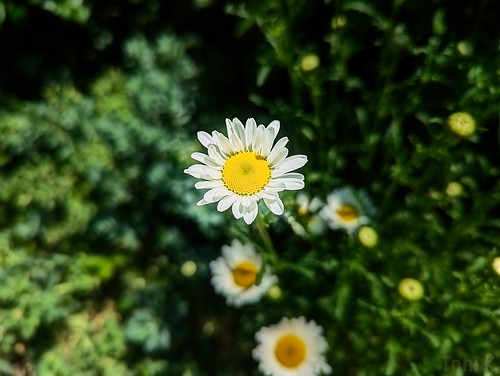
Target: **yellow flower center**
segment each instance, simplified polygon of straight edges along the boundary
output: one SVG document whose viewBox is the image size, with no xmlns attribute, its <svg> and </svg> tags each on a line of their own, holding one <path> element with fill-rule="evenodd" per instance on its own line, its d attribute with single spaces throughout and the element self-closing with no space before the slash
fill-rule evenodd
<svg viewBox="0 0 500 376">
<path fill-rule="evenodd" d="M 259 271 L 258 266 L 253 263 L 249 261 L 242 261 L 235 266 L 232 270 L 233 279 L 235 283 L 239 286 L 244 288 L 248 288 L 254 285 L 256 281 L 257 275 Z"/>
<path fill-rule="evenodd" d="M 266 159 L 260 155 L 254 152 L 240 152 L 228 158 L 222 169 L 222 180 L 227 189 L 239 195 L 252 195 L 262 190 L 269 182 L 271 175 L 271 171 Z"/>
<path fill-rule="evenodd" d="M 275 348 L 274 352 L 277 359 L 284 367 L 291 368 L 295 368 L 299 366 L 304 360 L 306 356 L 306 346 L 304 342 L 301 338 L 297 336 L 292 334 L 288 334 L 281 337 L 278 341 Z"/>
<path fill-rule="evenodd" d="M 337 213 L 341 220 L 346 222 L 350 222 L 356 220 L 359 216 L 358 210 L 353 206 L 348 204 L 343 204 L 337 209 Z"/>
<path fill-rule="evenodd" d="M 298 214 L 301 216 L 306 216 L 308 214 L 308 210 L 307 207 L 303 206 L 302 206 L 298 208 Z"/>
</svg>

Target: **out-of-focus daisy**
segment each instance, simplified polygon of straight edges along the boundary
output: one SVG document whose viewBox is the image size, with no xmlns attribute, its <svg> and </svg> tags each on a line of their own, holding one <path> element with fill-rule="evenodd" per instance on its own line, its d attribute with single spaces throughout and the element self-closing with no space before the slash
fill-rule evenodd
<svg viewBox="0 0 500 376">
<path fill-rule="evenodd" d="M 191 166 L 183 172 L 203 180 L 194 186 L 198 189 L 208 189 L 203 198 L 196 205 L 204 205 L 217 202 L 217 210 L 222 212 L 231 207 L 233 215 L 238 219 L 242 217 L 247 224 L 251 224 L 255 219 L 258 213 L 258 202 L 262 199 L 271 212 L 280 216 L 284 210 L 284 206 L 279 196 L 279 192 L 286 190 L 301 190 L 304 186 L 304 176 L 293 171 L 305 165 L 308 158 L 304 155 L 288 156 L 288 150 L 285 146 L 288 142 L 288 138 L 284 137 L 280 139 L 273 145 L 280 128 L 280 121 L 273 121 L 266 127 L 262 124 L 258 126 L 253 118 L 247 120 L 245 126 L 235 117 L 233 120 L 226 119 L 228 137 L 214 130 L 211 134 L 202 131 L 198 133 L 198 138 L 202 145 L 207 148 L 208 155 L 198 152 L 192 153 L 192 158 L 202 163 Z"/>
<path fill-rule="evenodd" d="M 325 228 L 325 222 L 319 215 L 319 210 L 323 207 L 324 203 L 319 198 L 315 197 L 311 198 L 308 194 L 300 192 L 297 196 L 296 200 L 297 208 L 296 214 L 288 216 L 288 221 L 296 234 L 303 237 L 307 237 L 310 234 L 319 234 L 323 232 Z"/>
<path fill-rule="evenodd" d="M 370 221 L 370 217 L 374 215 L 375 209 L 368 196 L 363 191 L 356 191 L 350 187 L 345 187 L 334 191 L 327 197 L 327 203 L 322 209 L 320 213 L 332 229 L 337 229 L 341 228 L 346 230 L 347 232 L 352 233 L 360 226 L 366 224 Z"/>
<path fill-rule="evenodd" d="M 261 328 L 255 335 L 258 345 L 253 351 L 253 356 L 259 363 L 259 370 L 264 374 L 268 376 L 314 376 L 322 373 L 326 374 L 331 372 L 330 366 L 326 363 L 324 354 L 329 346 L 323 336 L 323 329 L 313 321 L 306 322 L 304 317 L 290 319 L 286 318 L 282 319 L 278 324 Z"/>
<path fill-rule="evenodd" d="M 267 265 L 259 285 L 256 284 L 258 275 L 261 270 L 262 264 L 262 260 L 251 245 L 247 244 L 243 245 L 237 240 L 233 240 L 231 246 L 222 246 L 222 256 L 210 263 L 210 268 L 212 272 L 212 277 L 211 281 L 216 292 L 225 296 L 227 305 L 233 305 L 238 307 L 243 305 L 257 302 L 277 282 L 277 278 L 271 274 L 270 267 Z"/>
</svg>

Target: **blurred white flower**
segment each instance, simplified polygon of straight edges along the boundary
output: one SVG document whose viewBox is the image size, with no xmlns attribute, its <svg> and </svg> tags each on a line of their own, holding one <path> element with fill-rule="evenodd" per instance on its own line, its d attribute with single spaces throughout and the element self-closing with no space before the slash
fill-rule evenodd
<svg viewBox="0 0 500 376">
<path fill-rule="evenodd" d="M 276 276 L 272 275 L 269 267 L 267 265 L 259 285 L 256 284 L 258 275 L 261 271 L 262 263 L 261 257 L 257 254 L 252 245 L 247 244 L 243 245 L 237 240 L 233 240 L 231 246 L 222 246 L 222 256 L 210 263 L 210 268 L 212 272 L 212 277 L 211 281 L 216 292 L 225 296 L 227 305 L 232 305 L 237 307 L 259 301 L 266 293 L 277 281 Z"/>
<path fill-rule="evenodd" d="M 280 139 L 273 145 L 280 128 L 280 121 L 273 121 L 266 127 L 262 124 L 258 126 L 253 118 L 247 119 L 245 127 L 238 118 L 232 120 L 226 119 L 228 137 L 214 130 L 211 135 L 206 132 L 198 132 L 198 138 L 202 145 L 207 148 L 208 155 L 198 152 L 192 153 L 192 158 L 202 163 L 191 166 L 183 172 L 203 180 L 194 186 L 198 189 L 208 189 L 203 198 L 196 205 L 204 205 L 217 202 L 217 210 L 223 212 L 232 206 L 232 213 L 236 219 L 243 218 L 247 224 L 251 224 L 255 219 L 258 213 L 258 202 L 262 199 L 271 212 L 280 216 L 284 210 L 284 206 L 279 196 L 279 192 L 286 190 L 301 190 L 304 186 L 304 176 L 293 171 L 305 165 L 308 158 L 304 155 L 288 156 L 288 150 L 285 146 L 288 142 L 288 138 L 284 137 Z"/>
<path fill-rule="evenodd" d="M 294 232 L 301 237 L 306 237 L 310 234 L 319 234 L 323 232 L 325 228 L 325 223 L 319 214 L 319 210 L 323 207 L 324 203 L 319 198 L 315 197 L 311 198 L 308 194 L 300 192 L 297 196 L 296 200 L 297 208 L 295 215 L 289 215 L 288 220 Z"/>
<path fill-rule="evenodd" d="M 342 228 L 351 234 L 355 231 L 362 225 L 369 223 L 371 218 L 375 212 L 375 208 L 367 194 L 361 191 L 356 191 L 350 187 L 346 187 L 333 191 L 327 198 L 327 204 L 321 210 L 320 214 L 327 222 L 331 229 L 337 229 Z"/>
<path fill-rule="evenodd" d="M 290 319 L 286 318 L 282 319 L 278 324 L 261 328 L 255 335 L 258 345 L 253 351 L 253 356 L 259 363 L 259 369 L 264 375 L 271 376 L 314 376 L 323 373 L 330 373 L 331 369 L 325 360 L 324 354 L 328 348 L 328 344 L 323 336 L 323 329 L 313 321 L 306 322 L 304 317 Z"/>
</svg>

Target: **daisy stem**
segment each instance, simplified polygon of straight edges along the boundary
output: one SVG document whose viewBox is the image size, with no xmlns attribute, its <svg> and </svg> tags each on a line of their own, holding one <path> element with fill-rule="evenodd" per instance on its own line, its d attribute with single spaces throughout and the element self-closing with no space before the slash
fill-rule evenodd
<svg viewBox="0 0 500 376">
<path fill-rule="evenodd" d="M 264 248 L 266 251 L 269 258 L 274 265 L 278 259 L 278 257 L 273 245 L 270 235 L 268 231 L 263 217 L 261 213 L 258 213 L 256 220 L 257 229 L 261 237 L 264 244 Z"/>
</svg>

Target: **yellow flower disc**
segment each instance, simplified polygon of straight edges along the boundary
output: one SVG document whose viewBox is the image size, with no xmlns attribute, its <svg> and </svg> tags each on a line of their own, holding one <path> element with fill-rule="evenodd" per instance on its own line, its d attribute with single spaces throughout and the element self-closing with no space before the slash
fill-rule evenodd
<svg viewBox="0 0 500 376">
<path fill-rule="evenodd" d="M 277 359 L 284 367 L 291 368 L 295 368 L 299 366 L 304 360 L 306 356 L 306 346 L 304 342 L 301 338 L 297 336 L 292 334 L 288 334 L 281 337 L 278 341 L 275 348 L 275 355 Z"/>
<path fill-rule="evenodd" d="M 249 261 L 242 261 L 235 266 L 232 270 L 233 279 L 235 283 L 239 286 L 244 288 L 248 288 L 254 285 L 256 281 L 257 275 L 259 271 L 258 266 L 253 263 Z"/>
<path fill-rule="evenodd" d="M 309 212 L 307 207 L 305 206 L 300 206 L 298 209 L 298 214 L 301 216 L 306 216 Z"/>
<path fill-rule="evenodd" d="M 345 222 L 351 222 L 355 220 L 359 217 L 359 215 L 358 211 L 354 206 L 346 204 L 341 204 L 337 210 L 337 213 L 340 219 Z"/>
<path fill-rule="evenodd" d="M 222 172 L 222 180 L 226 188 L 239 195 L 252 195 L 262 190 L 269 182 L 271 175 L 271 170 L 265 158 L 254 152 L 241 152 L 228 158 L 223 167 Z"/>
</svg>

